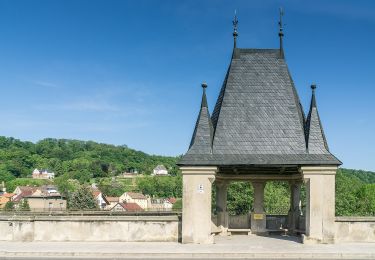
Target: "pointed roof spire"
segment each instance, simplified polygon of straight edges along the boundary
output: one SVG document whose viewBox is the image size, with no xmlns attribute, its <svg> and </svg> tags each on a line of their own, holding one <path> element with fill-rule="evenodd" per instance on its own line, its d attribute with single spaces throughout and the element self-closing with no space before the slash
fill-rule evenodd
<svg viewBox="0 0 375 260">
<path fill-rule="evenodd" d="M 283 27 L 282 18 L 284 14 L 284 11 L 281 6 L 279 9 L 279 24 L 278 22 L 279 26 L 279 35 L 278 33 L 280 40 L 280 58 L 284 59 L 283 41 L 284 34 L 283 31 Z"/>
<path fill-rule="evenodd" d="M 325 154 L 329 153 L 329 149 L 320 119 L 319 114 L 317 108 L 315 93 L 316 88 L 316 84 L 311 84 L 312 94 L 310 108 L 309 113 L 306 120 L 306 141 L 308 152 L 311 154 Z"/>
<path fill-rule="evenodd" d="M 311 106 L 311 107 L 315 107 L 315 108 L 317 107 L 316 104 L 315 92 L 316 88 L 316 84 L 312 84 L 311 87 L 312 91 Z"/>
<path fill-rule="evenodd" d="M 211 154 L 212 148 L 213 128 L 211 118 L 209 113 L 206 95 L 206 90 L 207 86 L 206 82 L 201 84 L 203 90 L 201 106 L 199 114 L 196 123 L 193 135 L 191 141 L 189 149 L 187 154 Z"/>
<path fill-rule="evenodd" d="M 237 27 L 238 23 L 237 12 L 235 9 L 235 14 L 233 22 L 232 20 L 233 27 L 234 31 L 233 29 L 234 45 L 234 50 L 236 47 L 236 41 L 238 34 L 237 28 L 239 27 Z"/>
<path fill-rule="evenodd" d="M 202 98 L 201 107 L 202 109 L 202 107 L 206 107 L 206 108 L 208 107 L 207 103 L 206 92 L 207 85 L 205 82 L 201 84 L 201 86 L 203 90 Z"/>
</svg>

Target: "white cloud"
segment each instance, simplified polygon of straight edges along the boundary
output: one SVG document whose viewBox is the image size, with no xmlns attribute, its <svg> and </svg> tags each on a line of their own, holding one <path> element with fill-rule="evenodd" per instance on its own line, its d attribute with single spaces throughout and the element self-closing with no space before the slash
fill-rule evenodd
<svg viewBox="0 0 375 260">
<path fill-rule="evenodd" d="M 111 104 L 107 102 L 91 100 L 81 100 L 83 101 L 78 101 L 64 104 L 56 106 L 56 108 L 64 110 L 79 111 L 88 111 L 107 112 L 112 112 L 119 111 L 120 109 L 114 105 Z"/>
<path fill-rule="evenodd" d="M 58 85 L 54 83 L 45 81 L 41 81 L 37 80 L 38 81 L 33 81 L 34 84 L 42 87 L 49 88 L 58 88 Z"/>
</svg>

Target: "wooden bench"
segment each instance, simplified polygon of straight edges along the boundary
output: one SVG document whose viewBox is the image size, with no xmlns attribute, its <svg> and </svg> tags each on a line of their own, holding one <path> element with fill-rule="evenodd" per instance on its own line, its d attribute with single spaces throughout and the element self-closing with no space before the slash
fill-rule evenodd
<svg viewBox="0 0 375 260">
<path fill-rule="evenodd" d="M 228 235 L 232 235 L 232 233 L 248 233 L 246 234 L 251 235 L 251 229 L 239 229 L 229 228 L 228 231 Z"/>
</svg>

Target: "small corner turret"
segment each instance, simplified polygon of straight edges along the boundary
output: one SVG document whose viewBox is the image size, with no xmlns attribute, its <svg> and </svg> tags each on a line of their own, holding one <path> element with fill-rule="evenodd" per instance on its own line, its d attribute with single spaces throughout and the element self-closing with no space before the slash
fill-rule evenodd
<svg viewBox="0 0 375 260">
<path fill-rule="evenodd" d="M 306 119 L 305 130 L 306 128 L 306 142 L 308 153 L 313 154 L 325 154 L 329 153 L 329 149 L 320 119 L 317 107 L 316 99 L 315 95 L 316 87 L 316 83 L 311 85 L 312 94 L 309 113 Z"/>
<path fill-rule="evenodd" d="M 201 86 L 203 91 L 200 111 L 198 116 L 193 134 L 189 148 L 187 154 L 212 154 L 212 148 L 213 128 L 211 119 L 210 114 L 208 108 L 206 93 L 207 84 L 202 82 Z"/>
</svg>

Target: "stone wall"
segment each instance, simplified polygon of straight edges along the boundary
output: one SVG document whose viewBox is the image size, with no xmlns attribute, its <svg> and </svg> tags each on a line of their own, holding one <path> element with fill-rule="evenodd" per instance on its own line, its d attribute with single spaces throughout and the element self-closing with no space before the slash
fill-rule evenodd
<svg viewBox="0 0 375 260">
<path fill-rule="evenodd" d="M 288 228 L 288 222 L 287 220 L 288 216 L 286 215 L 267 215 L 266 218 L 266 228 L 270 230 L 278 230 L 282 227 L 283 228 Z M 250 224 L 251 220 L 250 214 L 245 214 L 247 215 L 229 215 L 229 228 L 234 229 L 246 229 L 250 228 Z"/>
<path fill-rule="evenodd" d="M 146 242 L 163 241 L 168 241 L 177 242 L 179 238 L 179 217 L 173 216 L 0 216 L 0 241 L 120 241 L 129 242 L 142 241 Z"/>
<path fill-rule="evenodd" d="M 229 215 L 229 219 L 228 224 L 229 228 L 234 229 L 249 229 L 250 227 L 250 214 L 245 214 L 247 215 Z"/>
<path fill-rule="evenodd" d="M 266 220 L 266 226 L 267 230 L 278 230 L 282 228 L 289 228 L 288 225 L 288 216 L 286 215 L 267 215 Z"/>
<path fill-rule="evenodd" d="M 375 242 L 375 217 L 336 217 L 335 225 L 336 231 L 335 242 Z"/>
</svg>

